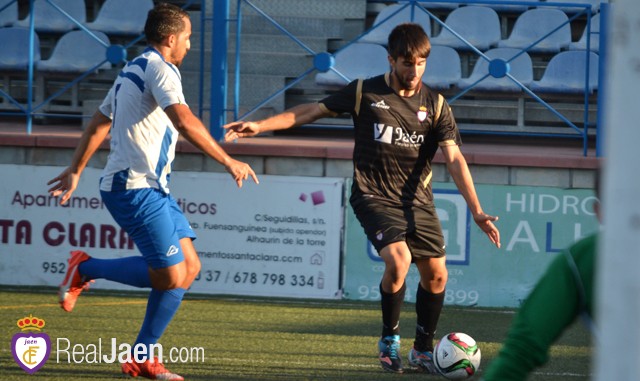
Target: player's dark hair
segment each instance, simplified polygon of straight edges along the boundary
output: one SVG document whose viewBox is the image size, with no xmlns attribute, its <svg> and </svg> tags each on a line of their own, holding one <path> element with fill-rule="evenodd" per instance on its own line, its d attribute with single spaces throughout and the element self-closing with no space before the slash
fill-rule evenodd
<svg viewBox="0 0 640 381">
<path fill-rule="evenodd" d="M 431 47 L 429 37 L 421 26 L 415 23 L 403 23 L 396 26 L 389 35 L 388 40 L 388 53 L 395 61 L 398 57 L 413 58 L 426 58 L 430 55 Z"/>
<path fill-rule="evenodd" d="M 179 7 L 175 5 L 167 3 L 159 3 L 154 8 L 149 11 L 145 25 L 144 30 L 148 43 L 160 43 L 167 37 L 173 34 L 178 34 L 184 30 L 186 26 L 184 21 L 184 17 L 189 17 L 188 13 Z"/>
</svg>

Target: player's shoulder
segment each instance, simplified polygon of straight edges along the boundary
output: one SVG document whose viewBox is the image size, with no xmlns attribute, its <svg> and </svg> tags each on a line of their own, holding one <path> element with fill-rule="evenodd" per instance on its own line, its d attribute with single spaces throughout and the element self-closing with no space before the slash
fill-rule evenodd
<svg viewBox="0 0 640 381">
<path fill-rule="evenodd" d="M 385 76 L 389 73 L 381 73 L 381 74 L 370 77 L 364 79 L 362 80 L 366 83 L 373 84 L 380 83 L 378 82 L 386 83 L 386 81 Z"/>
<path fill-rule="evenodd" d="M 598 233 L 594 233 L 579 240 L 571 245 L 568 249 L 571 256 L 577 264 L 583 263 L 587 263 L 591 264 L 595 259 L 598 247 Z"/>
<path fill-rule="evenodd" d="M 385 88 L 387 87 L 387 83 L 386 74 L 381 74 L 379 75 L 363 79 L 359 79 L 362 81 L 363 87 L 363 88 L 368 89 L 375 89 L 383 87 Z"/>
<path fill-rule="evenodd" d="M 574 243 L 571 247 L 572 251 L 580 251 L 593 250 L 597 247 L 598 237 L 598 233 L 594 233 L 581 239 Z"/>
<path fill-rule="evenodd" d="M 427 85 L 423 83 L 420 90 L 423 94 L 425 98 L 427 101 L 436 102 L 441 96 L 443 100 L 444 98 L 441 93 L 431 88 Z"/>
</svg>

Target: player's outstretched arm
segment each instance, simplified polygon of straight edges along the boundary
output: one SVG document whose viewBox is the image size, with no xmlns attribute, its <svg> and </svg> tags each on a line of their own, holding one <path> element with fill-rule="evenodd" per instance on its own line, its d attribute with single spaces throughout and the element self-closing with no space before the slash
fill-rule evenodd
<svg viewBox="0 0 640 381">
<path fill-rule="evenodd" d="M 444 156 L 448 170 L 452 177 L 457 187 L 463 196 L 473 216 L 475 222 L 497 248 L 501 247 L 499 229 L 492 223 L 498 220 L 498 216 L 492 216 L 484 213 L 480 204 L 466 160 L 460 150 L 458 145 L 453 144 L 440 147 Z"/>
<path fill-rule="evenodd" d="M 238 187 L 242 187 L 244 181 L 250 178 L 257 184 L 259 183 L 257 176 L 251 167 L 245 163 L 231 158 L 213 138 L 203 124 L 191 111 L 188 106 L 181 104 L 174 104 L 164 110 L 171 120 L 174 126 L 186 139 L 203 152 L 223 165 L 228 173 L 232 176 Z"/>
<path fill-rule="evenodd" d="M 286 129 L 312 122 L 323 117 L 331 116 L 332 114 L 322 109 L 318 103 L 313 102 L 299 105 L 291 108 L 281 113 L 259 121 L 238 121 L 227 124 L 222 127 L 228 131 L 225 134 L 225 141 L 232 141 L 240 138 L 251 137 L 265 132 Z"/>
<path fill-rule="evenodd" d="M 111 123 L 111 119 L 96 110 L 89 124 L 83 133 L 73 156 L 71 165 L 58 175 L 46 183 L 51 186 L 47 191 L 54 197 L 62 196 L 60 202 L 61 204 L 65 204 L 71 197 L 77 187 L 82 172 L 86 166 L 89 160 L 102 143 L 108 134 Z"/>
</svg>

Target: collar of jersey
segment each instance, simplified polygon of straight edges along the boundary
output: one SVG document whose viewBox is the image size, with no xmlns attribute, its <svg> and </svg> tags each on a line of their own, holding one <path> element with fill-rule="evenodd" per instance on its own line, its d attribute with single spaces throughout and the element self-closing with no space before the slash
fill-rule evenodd
<svg viewBox="0 0 640 381">
<path fill-rule="evenodd" d="M 171 63 L 166 61 L 162 54 L 156 49 L 151 46 L 147 46 L 143 52 L 143 54 L 149 52 L 155 53 L 156 54 L 161 58 L 163 62 L 169 66 L 176 74 L 181 77 L 178 69 L 175 65 Z"/>
<path fill-rule="evenodd" d="M 144 49 L 143 53 L 150 52 L 152 52 L 156 54 L 165 62 L 166 62 L 164 58 L 160 52 L 156 50 L 156 49 L 151 46 L 147 46 L 145 50 Z"/>
</svg>

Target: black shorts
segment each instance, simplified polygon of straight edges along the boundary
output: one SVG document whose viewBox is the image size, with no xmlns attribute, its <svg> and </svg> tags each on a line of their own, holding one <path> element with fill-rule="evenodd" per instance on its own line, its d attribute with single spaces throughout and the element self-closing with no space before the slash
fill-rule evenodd
<svg viewBox="0 0 640 381">
<path fill-rule="evenodd" d="M 441 257 L 445 255 L 445 244 L 440 222 L 434 205 L 416 206 L 391 206 L 379 200 L 365 197 L 353 200 L 351 204 L 357 218 L 364 229 L 366 236 L 379 253 L 385 247 L 394 242 L 405 241 L 411 252 L 412 258 Z"/>
</svg>

